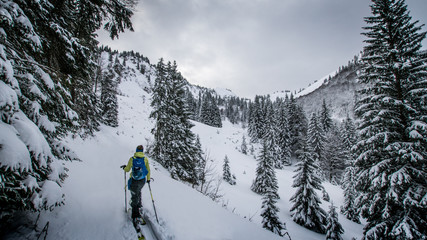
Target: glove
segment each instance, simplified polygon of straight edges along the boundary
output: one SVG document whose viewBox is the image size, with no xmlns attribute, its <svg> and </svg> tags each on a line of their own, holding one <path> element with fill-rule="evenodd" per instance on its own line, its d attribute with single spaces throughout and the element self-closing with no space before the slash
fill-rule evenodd
<svg viewBox="0 0 427 240">
<path fill-rule="evenodd" d="M 124 165 L 120 166 L 120 168 L 124 169 L 126 166 L 127 165 Z"/>
</svg>

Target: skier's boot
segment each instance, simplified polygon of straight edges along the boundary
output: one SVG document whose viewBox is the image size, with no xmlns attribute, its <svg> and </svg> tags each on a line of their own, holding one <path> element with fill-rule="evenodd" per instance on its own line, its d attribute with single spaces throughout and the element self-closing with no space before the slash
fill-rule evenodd
<svg viewBox="0 0 427 240">
<path fill-rule="evenodd" d="M 140 225 L 142 225 L 142 219 L 140 217 L 136 217 L 132 219 L 133 224 L 135 228 L 139 228 Z"/>
<path fill-rule="evenodd" d="M 141 222 L 141 225 L 146 225 L 146 221 L 142 218 L 143 214 L 143 210 L 141 206 L 139 209 L 139 210 Z"/>
</svg>

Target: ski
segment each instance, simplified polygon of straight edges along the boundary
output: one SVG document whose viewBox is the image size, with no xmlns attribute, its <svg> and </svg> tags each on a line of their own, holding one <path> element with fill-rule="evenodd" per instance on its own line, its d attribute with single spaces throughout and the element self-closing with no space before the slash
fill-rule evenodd
<svg viewBox="0 0 427 240">
<path fill-rule="evenodd" d="M 132 219 L 131 219 L 130 215 L 128 215 L 129 219 L 130 219 L 135 230 L 137 234 L 138 240 L 144 240 L 146 239 L 143 233 L 142 229 L 145 224 L 146 226 L 146 224 L 145 220 L 141 217 L 137 218 L 136 220 Z M 126 212 L 130 213 L 131 211 L 131 209 L 130 209 Z"/>
<path fill-rule="evenodd" d="M 142 232 L 142 226 L 146 224 L 143 224 L 144 220 L 142 218 L 140 219 L 139 219 L 135 221 L 133 221 L 133 224 L 135 229 L 137 233 L 138 240 L 144 240 L 146 239 L 143 233 Z"/>
</svg>

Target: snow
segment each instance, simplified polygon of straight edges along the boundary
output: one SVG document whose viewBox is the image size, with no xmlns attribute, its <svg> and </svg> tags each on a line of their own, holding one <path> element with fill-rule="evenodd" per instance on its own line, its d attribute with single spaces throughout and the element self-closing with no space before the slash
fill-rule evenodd
<svg viewBox="0 0 427 240">
<path fill-rule="evenodd" d="M 119 86 L 119 127 L 113 128 L 102 125 L 93 138 L 84 139 L 68 137 L 62 141 L 73 150 L 82 161 L 66 162 L 65 167 L 69 169 L 68 176 L 61 190 L 65 195 L 65 205 L 56 208 L 51 212 L 43 212 L 38 225 L 43 226 L 50 221 L 48 239 L 136 239 L 136 234 L 129 220 L 128 215 L 124 213 L 125 207 L 125 185 L 124 172 L 118 167 L 126 163 L 133 154 L 137 145 L 152 142 L 151 128 L 155 125 L 149 117 L 151 111 L 150 102 L 151 96 L 143 89 L 149 85 L 146 78 L 136 72 L 134 78 L 124 77 Z M 248 139 L 247 130 L 224 120 L 222 128 L 215 128 L 195 122 L 192 130 L 200 136 L 202 148 L 211 160 L 207 163 L 212 165 L 218 178 L 221 178 L 224 157 L 228 155 L 231 174 L 235 174 L 237 185 L 231 185 L 223 181 L 219 192 L 225 196 L 216 203 L 186 184 L 171 179 L 169 173 L 161 166 L 150 158 L 151 175 L 154 179 L 151 183 L 152 192 L 160 223 L 156 224 L 151 196 L 147 184 L 142 191 L 142 199 L 144 211 L 150 218 L 163 239 L 189 240 L 208 239 L 280 239 L 278 236 L 262 228 L 261 207 L 263 197 L 251 191 L 250 187 L 255 177 L 257 162 L 254 156 L 241 154 L 240 147 L 243 135 Z M 276 170 L 280 198 L 277 203 L 279 210 L 278 215 L 281 221 L 286 223 L 287 229 L 292 239 L 324 239 L 325 235 L 315 233 L 293 222 L 289 210 L 293 204 L 288 200 L 296 191 L 292 187 L 295 165 L 281 170 Z M 354 237 L 360 239 L 364 226 L 350 221 L 339 213 L 339 220 L 345 231 L 342 239 L 349 240 Z M 339 207 L 344 202 L 342 191 L 339 187 L 328 183 L 323 183 L 325 188 L 335 205 Z M 43 195 L 45 201 L 54 202 L 62 198 L 54 182 L 45 182 L 43 186 L 50 195 Z M 3 132 L 8 132 L 6 140 L 13 137 L 18 140 L 16 134 L 8 125 L 0 124 L 3 140 Z M 330 204 L 322 200 L 321 207 L 326 210 Z M 62 166 L 54 166 L 55 171 L 63 171 Z M 37 187 L 29 179 L 27 187 Z M 130 201 L 130 194 L 127 190 L 127 200 Z M 255 144 L 255 154 L 260 147 Z M 19 153 L 24 150 L 15 149 Z M 128 61 L 127 66 L 132 64 Z"/>
<path fill-rule="evenodd" d="M 307 87 L 298 92 L 299 93 L 294 94 L 294 98 L 296 98 L 309 94 L 313 92 L 317 89 L 321 87 L 321 86 L 329 83 L 328 80 L 330 76 L 332 78 L 338 74 L 339 70 L 336 70 L 317 80 L 312 83 Z M 273 101 L 277 98 L 283 98 L 287 95 L 290 96 L 291 92 L 292 91 L 287 90 L 283 90 L 281 91 L 277 91 L 270 95 L 270 97 Z"/>
<path fill-rule="evenodd" d="M 37 179 L 30 175 L 28 175 L 26 179 L 23 182 L 24 186 L 25 184 L 25 189 L 30 189 L 30 190 L 34 189 L 38 189 L 39 187 L 38 182 L 37 184 Z"/>
<path fill-rule="evenodd" d="M 37 86 L 38 85 L 33 84 L 30 88 L 30 92 L 38 96 L 44 101 L 48 100 L 47 99 L 47 98 L 41 91 Z"/>
<path fill-rule="evenodd" d="M 31 160 L 30 155 L 25 145 L 18 136 L 18 133 L 15 128 L 8 124 L 6 124 L 2 121 L 0 121 L 0 166 L 6 166 L 6 168 L 10 168 L 22 171 L 33 169 L 31 167 Z"/>
<path fill-rule="evenodd" d="M 220 88 L 216 88 L 214 89 L 217 94 L 222 98 L 229 97 L 236 97 L 238 96 L 229 89 Z"/>
<path fill-rule="evenodd" d="M 0 45 L 0 69 L 3 73 L 5 77 L 5 79 L 1 79 L 5 82 L 8 83 L 13 87 L 11 88 L 17 89 L 19 85 L 17 81 L 14 77 L 14 71 L 11 62 L 7 59 L 5 51 L 5 46 L 1 44 Z"/>
<path fill-rule="evenodd" d="M 310 85 L 306 88 L 299 92 L 294 96 L 296 98 L 306 95 L 314 91 L 320 87 L 324 84 L 327 84 L 327 81 L 329 77 L 334 77 L 338 72 L 338 70 L 335 71 L 330 73 L 316 81 Z"/>
<path fill-rule="evenodd" d="M 55 182 L 54 181 L 46 180 L 43 184 L 42 189 L 39 194 L 34 194 L 33 199 L 32 201 L 35 206 L 43 206 L 45 202 L 47 206 L 55 206 L 57 202 L 62 202 L 63 198 L 62 190 L 60 186 Z"/>
<path fill-rule="evenodd" d="M 25 144 L 35 157 L 38 161 L 39 166 L 43 166 L 43 167 L 47 166 L 48 158 L 53 158 L 49 145 L 37 126 L 30 120 L 26 116 L 23 112 L 19 111 L 20 112 L 15 113 L 13 119 L 12 125 L 18 130 L 20 138 Z"/>
<path fill-rule="evenodd" d="M 3 110 L 3 109 L 9 111 L 20 108 L 18 106 L 18 98 L 15 91 L 14 91 L 6 84 L 2 81 L 0 81 L 0 109 Z"/>
<path fill-rule="evenodd" d="M 53 90 L 55 87 L 54 83 L 50 76 L 39 67 L 37 66 L 35 66 L 35 67 L 37 74 L 39 74 L 41 78 L 48 87 L 48 88 Z"/>
<path fill-rule="evenodd" d="M 56 130 L 56 126 L 60 125 L 59 124 L 54 122 L 51 122 L 46 115 L 40 115 L 38 121 L 38 125 L 47 131 L 51 132 L 55 132 Z"/>
</svg>

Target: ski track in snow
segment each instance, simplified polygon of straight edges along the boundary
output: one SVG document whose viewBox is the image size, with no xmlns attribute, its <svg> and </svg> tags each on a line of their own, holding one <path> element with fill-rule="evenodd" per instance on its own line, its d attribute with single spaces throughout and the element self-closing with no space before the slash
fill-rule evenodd
<svg viewBox="0 0 427 240">
<path fill-rule="evenodd" d="M 137 145 L 146 143 L 148 138 L 152 138 L 150 131 L 153 126 L 153 121 L 148 119 L 151 109 L 149 101 L 150 95 L 141 89 L 147 85 L 145 77 L 138 75 L 138 80 L 123 80 L 120 85 L 119 108 L 119 128 L 102 127 L 94 138 L 82 139 L 66 139 L 67 143 L 79 156 L 82 162 L 74 162 L 65 164 L 69 169 L 69 175 L 62 189 L 66 195 L 66 205 L 57 208 L 52 212 L 44 212 L 39 225 L 50 221 L 48 239 L 136 239 L 136 234 L 124 210 L 124 175 L 119 166 L 126 163 L 133 154 Z M 255 175 L 257 163 L 252 155 L 244 155 L 238 151 L 243 135 L 247 131 L 224 120 L 222 129 L 210 127 L 196 122 L 193 131 L 200 136 L 203 150 L 208 153 L 218 174 L 222 174 L 222 166 L 225 155 L 229 157 L 231 173 L 236 175 L 237 185 L 233 186 L 223 182 L 220 190 L 225 195 L 220 203 L 216 203 L 185 184 L 171 179 L 166 171 L 158 164 L 150 159 L 153 180 L 151 184 L 160 224 L 155 226 L 163 239 L 191 240 L 208 239 L 280 239 L 278 235 L 273 234 L 261 227 L 261 196 L 249 190 Z M 276 170 L 279 186 L 280 199 L 278 203 L 280 220 L 285 222 L 289 233 L 293 240 L 325 239 L 325 235 L 317 234 L 298 225 L 291 220 L 289 209 L 293 206 L 289 199 L 295 191 L 291 186 L 294 167 L 287 167 L 283 170 Z M 363 226 L 347 220 L 343 215 L 339 214 L 339 219 L 345 231 L 343 238 L 348 240 L 354 237 L 361 238 Z M 142 191 L 143 207 L 152 222 L 157 225 L 147 184 Z M 342 190 L 337 186 L 324 184 L 335 206 L 339 206 L 343 203 Z M 323 202 L 321 206 L 327 211 L 329 203 Z M 130 201 L 130 194 L 127 190 L 127 200 Z"/>
</svg>

